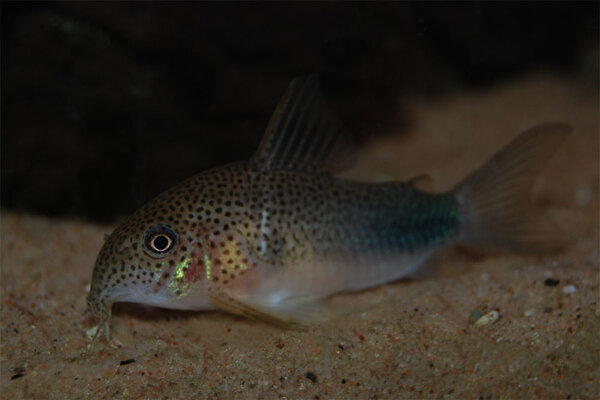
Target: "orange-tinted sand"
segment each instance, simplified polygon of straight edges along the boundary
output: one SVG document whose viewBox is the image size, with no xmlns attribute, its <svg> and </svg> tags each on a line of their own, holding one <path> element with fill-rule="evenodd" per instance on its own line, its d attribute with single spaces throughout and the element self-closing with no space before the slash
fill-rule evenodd
<svg viewBox="0 0 600 400">
<path fill-rule="evenodd" d="M 335 296 L 328 302 L 332 319 L 305 331 L 290 331 L 216 312 L 189 313 L 116 306 L 111 329 L 125 347 L 115 349 L 101 344 L 89 350 L 85 331 L 93 325 L 91 318 L 82 317 L 94 259 L 110 226 L 99 226 L 80 221 L 55 220 L 5 211 L 1 215 L 1 398 L 297 398 L 315 399 L 370 398 L 596 398 L 600 395 L 599 210 L 598 96 L 592 88 L 557 76 L 535 75 L 482 91 L 411 104 L 408 114 L 415 118 L 405 135 L 386 136 L 365 147 L 358 167 L 348 174 L 363 179 L 406 179 L 425 172 L 433 175 L 438 189 L 447 189 L 523 130 L 538 122 L 560 120 L 572 123 L 575 130 L 548 167 L 535 191 L 535 200 L 574 240 L 569 249 L 556 255 L 526 256 L 505 252 L 485 253 L 460 248 L 447 250 L 431 261 L 424 277 L 397 282 L 368 291 Z M 473 312 L 486 313 L 497 310 L 502 318 L 480 328 L 469 322 Z"/>
</svg>

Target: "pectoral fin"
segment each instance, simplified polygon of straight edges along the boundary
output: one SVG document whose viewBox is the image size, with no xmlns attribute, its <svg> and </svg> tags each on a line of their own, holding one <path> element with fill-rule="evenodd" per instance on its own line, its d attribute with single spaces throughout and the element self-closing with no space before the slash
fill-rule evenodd
<svg viewBox="0 0 600 400">
<path fill-rule="evenodd" d="M 287 329 L 307 329 L 300 321 L 295 319 L 293 315 L 287 315 L 274 307 L 270 308 L 262 304 L 249 302 L 248 299 L 240 300 L 223 291 L 218 292 L 214 292 L 209 296 L 212 303 L 217 309 L 254 320 L 259 320 Z"/>
</svg>

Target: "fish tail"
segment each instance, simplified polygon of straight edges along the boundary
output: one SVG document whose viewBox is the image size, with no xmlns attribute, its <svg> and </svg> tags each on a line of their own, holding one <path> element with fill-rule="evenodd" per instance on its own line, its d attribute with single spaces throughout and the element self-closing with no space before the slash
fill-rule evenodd
<svg viewBox="0 0 600 400">
<path fill-rule="evenodd" d="M 549 217 L 545 215 L 532 204 L 530 196 L 533 185 L 544 164 L 548 161 L 572 130 L 570 125 L 563 123 L 544 123 L 531 128 L 520 135 L 499 152 L 485 165 L 473 173 L 454 189 L 459 205 L 463 229 L 461 238 L 464 242 L 506 247 L 519 251 L 538 252 L 558 250 L 564 243 L 564 237 Z"/>
</svg>

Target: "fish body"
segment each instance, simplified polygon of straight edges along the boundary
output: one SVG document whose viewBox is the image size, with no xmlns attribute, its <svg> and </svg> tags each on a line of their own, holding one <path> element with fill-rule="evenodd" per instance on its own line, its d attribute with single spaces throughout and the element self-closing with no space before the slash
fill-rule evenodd
<svg viewBox="0 0 600 400">
<path fill-rule="evenodd" d="M 552 247 L 556 244 L 549 234 L 547 220 L 533 212 L 527 197 L 532 182 L 541 165 L 554 151 L 571 129 L 568 125 L 558 123 L 541 125 L 525 132 L 490 161 L 451 191 L 437 194 L 420 191 L 410 182 L 367 183 L 334 178 L 328 171 L 342 165 L 349 152 L 348 138 L 337 119 L 330 114 L 319 96 L 313 79 L 294 81 L 274 114 L 258 151 L 250 161 L 237 163 L 204 172 L 163 193 L 121 223 L 107 239 L 96 260 L 88 302 L 89 307 L 99 319 L 108 339 L 112 303 L 131 302 L 175 309 L 218 309 L 283 325 L 306 322 L 306 311 L 316 300 L 338 292 L 364 289 L 400 278 L 413 270 L 434 251 L 455 243 L 486 243 L 524 250 Z"/>
</svg>

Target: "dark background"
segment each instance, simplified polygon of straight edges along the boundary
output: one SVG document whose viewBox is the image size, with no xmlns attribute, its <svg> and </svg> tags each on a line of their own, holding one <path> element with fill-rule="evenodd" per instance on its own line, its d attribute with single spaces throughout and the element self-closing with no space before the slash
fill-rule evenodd
<svg viewBox="0 0 600 400">
<path fill-rule="evenodd" d="M 531 71 L 549 70 L 576 75 L 583 56 L 598 47 L 598 3 L 253 3 L 116 3 L 58 2 L 42 3 L 2 2 L 1 206 L 5 208 L 31 211 L 56 216 L 77 216 L 106 222 L 128 213 L 159 192 L 205 168 L 250 157 L 275 106 L 290 80 L 296 76 L 319 72 L 325 94 L 352 132 L 361 137 L 392 129 L 400 132 L 410 124 L 410 116 L 399 111 L 398 105 L 415 97 L 428 97 L 466 88 L 485 87 Z"/>
</svg>

